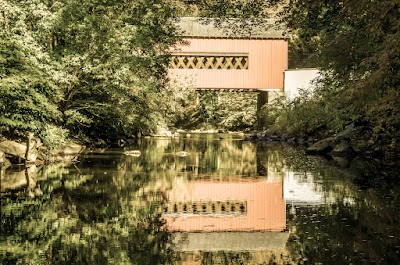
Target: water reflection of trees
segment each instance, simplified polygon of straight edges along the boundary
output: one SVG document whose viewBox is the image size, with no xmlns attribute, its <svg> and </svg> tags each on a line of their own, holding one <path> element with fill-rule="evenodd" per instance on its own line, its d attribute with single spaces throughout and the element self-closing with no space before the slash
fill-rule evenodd
<svg viewBox="0 0 400 265">
<path fill-rule="evenodd" d="M 400 241 L 398 237 L 400 230 L 398 223 L 399 217 L 398 208 L 400 204 L 398 196 L 400 190 L 396 187 L 372 187 L 367 190 L 362 189 L 353 182 L 354 175 L 331 165 L 326 161 L 317 157 L 308 157 L 297 150 L 287 147 L 284 152 L 286 167 L 291 171 L 297 172 L 296 176 L 304 181 L 313 182 L 317 191 L 323 195 L 324 199 L 323 203 L 315 205 L 288 205 L 287 210 L 288 224 L 291 234 L 287 246 L 293 260 L 299 264 L 347 264 L 351 263 L 358 264 L 372 263 L 383 264 L 398 264 L 400 259 L 399 252 Z"/>
<path fill-rule="evenodd" d="M 144 178 L 138 181 L 129 178 L 128 174 L 119 174 L 115 167 L 106 167 L 112 174 L 104 174 L 104 169 L 99 171 L 94 170 L 91 174 L 83 173 L 75 167 L 66 165 L 56 168 L 52 166 L 40 173 L 50 178 L 40 183 L 43 193 L 42 197 L 9 197 L 1 199 L 1 235 L 0 258 L 1 264 L 165 264 L 172 263 L 169 241 L 170 235 L 164 228 L 164 224 L 160 217 L 160 207 L 159 198 L 138 204 L 133 203 L 137 197 L 152 197 L 139 188 L 144 185 Z M 126 179 L 115 182 L 115 180 Z"/>
<path fill-rule="evenodd" d="M 199 177 L 212 175 L 215 176 L 234 176 L 257 177 L 256 158 L 256 149 L 252 143 L 232 139 L 232 136 L 226 135 L 221 139 L 211 134 L 205 134 L 203 135 L 194 135 L 189 137 L 158 139 L 143 139 L 141 147 L 144 151 L 141 157 L 137 158 L 130 157 L 125 159 L 129 161 L 127 167 L 131 169 L 140 165 L 139 171 L 146 170 L 151 174 L 157 172 L 157 168 L 165 170 L 175 170 L 174 174 L 185 174 L 191 177 Z M 185 156 L 181 156 L 182 151 L 186 152 Z"/>
</svg>

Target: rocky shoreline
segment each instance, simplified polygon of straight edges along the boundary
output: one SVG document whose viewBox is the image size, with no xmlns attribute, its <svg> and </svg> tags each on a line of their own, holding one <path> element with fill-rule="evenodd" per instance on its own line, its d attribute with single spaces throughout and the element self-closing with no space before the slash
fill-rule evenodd
<svg viewBox="0 0 400 265">
<path fill-rule="evenodd" d="M 301 146 L 304 150 L 306 154 L 322 156 L 329 160 L 333 160 L 337 166 L 344 168 L 351 167 L 353 163 L 362 159 L 365 160 L 365 156 L 353 143 L 354 135 L 362 129 L 354 126 L 354 124 L 351 124 L 346 126 L 344 130 L 332 136 L 327 137 L 320 140 L 317 140 L 311 137 L 306 138 L 296 137 L 287 137 L 274 134 L 269 134 L 267 130 L 248 137 L 244 140 L 253 141 L 262 141 L 286 143 Z"/>
<path fill-rule="evenodd" d="M 26 141 L 16 141 L 4 139 L 0 143 L 0 188 L 1 194 L 17 192 L 23 190 L 28 196 L 33 197 L 42 195 L 40 188 L 37 184 L 38 179 L 37 174 L 43 165 L 47 164 L 60 162 L 64 163 L 73 162 L 76 158 L 85 148 L 84 146 L 72 141 L 68 141 L 61 146 L 50 151 L 42 144 L 40 140 L 30 133 L 31 134 L 27 134 Z M 6 169 L 7 171 L 7 178 L 6 175 Z"/>
</svg>

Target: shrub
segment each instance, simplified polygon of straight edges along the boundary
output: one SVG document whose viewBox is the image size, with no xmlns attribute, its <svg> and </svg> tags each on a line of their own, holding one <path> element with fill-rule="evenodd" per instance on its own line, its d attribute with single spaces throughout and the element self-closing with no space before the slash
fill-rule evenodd
<svg viewBox="0 0 400 265">
<path fill-rule="evenodd" d="M 63 144 L 66 140 L 68 136 L 69 132 L 69 131 L 60 127 L 53 125 L 45 125 L 43 129 L 43 130 L 40 131 L 38 135 L 41 139 L 46 147 L 50 149 L 53 149 Z"/>
</svg>

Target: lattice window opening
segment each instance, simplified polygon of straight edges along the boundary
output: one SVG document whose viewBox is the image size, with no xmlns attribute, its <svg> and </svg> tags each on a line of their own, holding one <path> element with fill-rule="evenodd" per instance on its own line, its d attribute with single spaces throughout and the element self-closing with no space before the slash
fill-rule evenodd
<svg viewBox="0 0 400 265">
<path fill-rule="evenodd" d="M 182 55 L 172 55 L 170 62 L 170 68 L 175 69 L 216 69 L 239 70 L 247 70 L 249 66 L 248 56 L 204 56 Z"/>
<path fill-rule="evenodd" d="M 244 201 L 219 201 L 217 202 L 174 202 L 168 203 L 164 206 L 163 213 L 166 215 L 219 215 L 245 215 L 247 212 L 247 203 Z"/>
</svg>

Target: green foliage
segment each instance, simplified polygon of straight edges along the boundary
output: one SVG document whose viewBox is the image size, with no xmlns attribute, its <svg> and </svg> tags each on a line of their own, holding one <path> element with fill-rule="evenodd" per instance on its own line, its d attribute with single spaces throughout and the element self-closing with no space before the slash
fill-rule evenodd
<svg viewBox="0 0 400 265">
<path fill-rule="evenodd" d="M 243 1 L 233 0 L 200 0 L 198 4 L 200 8 L 202 16 L 210 17 L 229 18 L 243 18 L 247 19 L 258 18 L 265 18 L 269 16 L 273 12 L 275 8 L 276 0 L 265 1 L 263 0 L 247 0 Z"/>
<path fill-rule="evenodd" d="M 148 183 L 148 178 L 135 179 L 129 174 L 117 170 L 118 159 L 110 157 L 107 161 L 113 174 L 106 175 L 102 173 L 99 175 L 82 173 L 76 166 L 61 164 L 47 166 L 35 176 L 30 176 L 34 179 L 42 179 L 36 184 L 43 191 L 43 195 L 34 198 L 26 197 L 22 195 L 15 198 L 5 197 L 1 199 L 0 226 L 0 264 L 148 264 L 166 264 L 171 263 L 170 234 L 165 230 L 164 223 L 160 218 L 160 204 L 142 200 L 152 195 L 140 189 Z M 104 167 L 104 159 L 100 165 Z"/>
<path fill-rule="evenodd" d="M 219 128 L 232 131 L 243 130 L 249 129 L 254 127 L 256 123 L 256 119 L 257 93 L 220 93 L 220 110 L 221 120 L 218 125 Z"/>
<path fill-rule="evenodd" d="M 41 70 L 35 59 L 29 56 L 24 50 L 26 47 L 21 46 L 18 42 L 6 37 L 0 40 L 0 111 L 0 133 L 7 134 L 22 134 L 26 131 L 40 132 L 45 124 L 60 121 L 61 115 L 57 107 L 57 105 L 60 99 L 60 95 L 57 89 L 52 82 L 48 80 L 47 74 Z"/>
<path fill-rule="evenodd" d="M 138 133 L 147 133 L 155 127 L 155 118 L 160 107 L 152 102 L 156 100 L 158 91 L 165 85 L 165 79 L 166 67 L 169 61 L 167 54 L 169 47 L 177 40 L 173 22 L 175 11 L 173 5 L 168 5 L 168 1 L 156 0 L 152 1 L 138 1 L 134 3 L 123 2 L 107 3 L 85 2 L 69 3 L 61 14 L 62 22 L 58 25 L 57 36 L 59 42 L 64 43 L 55 49 L 56 53 L 63 56 L 62 62 L 71 81 L 62 87 L 65 98 L 62 108 L 63 112 L 73 119 L 68 119 L 68 128 L 75 133 L 81 131 L 93 138 L 113 142 L 120 137 L 129 137 Z"/>
<path fill-rule="evenodd" d="M 400 53 L 397 42 L 400 38 L 399 31 L 399 1 L 388 1 L 372 2 L 367 0 L 357 1 L 315 1 L 309 2 L 293 0 L 289 2 L 281 19 L 295 32 L 303 46 L 310 50 L 315 50 L 315 59 L 314 64 L 324 70 L 328 79 L 323 85 L 320 101 L 327 105 L 333 105 L 331 110 L 339 114 L 339 118 L 347 118 L 364 125 L 367 129 L 362 137 L 369 142 L 369 149 L 379 149 L 384 153 L 396 152 L 399 148 L 400 134 L 393 129 L 399 126 L 399 96 L 397 87 L 400 83 L 399 69 L 400 67 L 398 58 Z M 332 91 L 340 88 L 337 93 L 332 95 Z"/>
<path fill-rule="evenodd" d="M 258 114 L 258 118 L 259 122 L 264 128 L 268 128 L 274 124 L 277 120 L 283 107 L 283 105 L 281 101 L 276 101 L 272 104 L 266 104 L 262 106 Z"/>
<path fill-rule="evenodd" d="M 293 136 L 305 138 L 311 137 L 319 139 L 341 131 L 345 125 L 359 118 L 347 110 L 342 98 L 345 91 L 341 88 L 332 89 L 335 86 L 331 83 L 327 84 L 328 77 L 318 84 L 314 91 L 302 91 L 298 97 L 291 101 L 287 101 L 283 98 L 271 104 L 264 105 L 260 113 L 260 119 L 262 123 L 270 132 L 293 137 Z M 327 90 L 328 86 L 331 90 Z"/>
<path fill-rule="evenodd" d="M 60 127 L 48 124 L 46 124 L 42 130 L 40 132 L 38 136 L 42 139 L 44 145 L 50 149 L 52 149 L 61 145 L 65 142 L 68 136 L 69 131 Z"/>
<path fill-rule="evenodd" d="M 198 94 L 195 90 L 190 81 L 186 81 L 182 82 L 174 81 L 170 81 L 168 86 L 162 91 L 159 100 L 159 106 L 162 107 L 162 111 L 169 127 L 188 128 L 193 127 L 193 117 L 197 110 L 197 106 Z M 165 104 L 166 101 L 169 104 Z"/>
<path fill-rule="evenodd" d="M 256 94 L 248 93 L 249 94 L 242 93 L 202 91 L 196 93 L 194 89 L 186 89 L 174 94 L 174 103 L 173 108 L 170 108 L 172 120 L 171 124 L 175 127 L 190 129 L 214 129 L 231 130 L 231 131 L 248 129 L 253 127 L 256 121 Z"/>
<path fill-rule="evenodd" d="M 199 103 L 198 110 L 195 115 L 195 119 L 196 119 L 198 124 L 201 124 L 207 126 L 207 125 L 212 127 L 217 125 L 220 121 L 220 116 L 218 115 L 220 111 L 219 93 L 215 92 L 211 92 L 205 91 L 207 92 L 201 92 L 199 98 Z"/>
<path fill-rule="evenodd" d="M 22 133 L 27 130 L 38 133 L 42 131 L 45 124 L 52 126 L 62 126 L 61 130 L 68 129 L 72 136 L 79 135 L 84 138 L 99 139 L 109 143 L 120 137 L 130 137 L 138 132 L 147 133 L 153 130 L 157 121 L 161 117 L 158 95 L 166 83 L 166 71 L 169 60 L 168 53 L 169 49 L 177 40 L 174 22 L 177 10 L 171 0 L 127 1 L 71 1 L 51 2 L 39 0 L 19 1 L 2 1 L 0 12 L 0 70 L 1 102 L 0 133 Z"/>
</svg>

